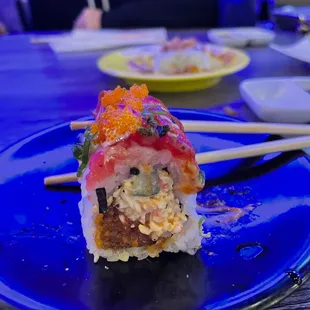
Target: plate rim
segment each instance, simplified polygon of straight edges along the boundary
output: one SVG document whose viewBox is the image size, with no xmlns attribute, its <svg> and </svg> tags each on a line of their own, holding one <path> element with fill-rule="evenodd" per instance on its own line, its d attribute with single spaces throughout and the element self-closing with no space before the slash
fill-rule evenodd
<svg viewBox="0 0 310 310">
<path fill-rule="evenodd" d="M 306 56 L 302 55 L 301 56 L 297 54 L 295 53 L 297 52 L 292 51 L 293 48 L 299 44 L 300 44 L 304 43 L 301 41 L 305 41 L 308 40 L 310 46 L 310 36 L 306 36 L 296 42 L 291 44 L 281 45 L 275 43 L 271 43 L 269 46 L 271 49 L 281 54 L 292 58 L 299 61 L 303 62 L 307 64 L 310 64 L 310 58 Z"/>
<path fill-rule="evenodd" d="M 139 81 L 160 82 L 174 82 L 176 81 L 181 82 L 211 79 L 235 73 L 247 67 L 251 60 L 247 53 L 236 48 L 226 47 L 216 44 L 205 43 L 204 46 L 208 47 L 221 49 L 228 52 L 233 52 L 239 59 L 237 64 L 230 68 L 223 68 L 219 69 L 214 72 L 205 72 L 179 75 L 175 74 L 171 75 L 157 74 L 159 75 L 151 74 L 142 74 L 138 72 L 118 70 L 106 68 L 103 63 L 108 57 L 112 57 L 116 55 L 121 55 L 124 51 L 133 49 L 132 47 L 126 48 L 117 49 L 111 52 L 107 53 L 100 57 L 97 61 L 97 68 L 104 73 L 108 74 L 112 76 L 124 79 L 135 80 Z M 135 49 L 141 49 L 144 47 L 140 46 Z M 158 45 L 151 45 L 154 46 L 160 46 Z"/>
</svg>

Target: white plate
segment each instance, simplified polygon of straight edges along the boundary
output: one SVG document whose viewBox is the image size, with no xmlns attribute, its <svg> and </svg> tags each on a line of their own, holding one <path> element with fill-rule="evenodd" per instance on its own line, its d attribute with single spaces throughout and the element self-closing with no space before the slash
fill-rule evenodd
<svg viewBox="0 0 310 310">
<path fill-rule="evenodd" d="M 310 78 L 304 77 L 295 77 L 293 78 L 274 78 L 252 79 L 247 80 L 241 83 L 240 88 L 240 92 L 242 97 L 255 114 L 262 120 L 269 122 L 286 123 L 306 123 L 310 122 L 310 95 L 308 91 L 310 90 Z"/>
<path fill-rule="evenodd" d="M 109 49 L 118 47 L 135 45 L 156 44 L 163 44 L 167 39 L 167 30 L 163 28 L 154 28 L 152 29 L 120 30 L 115 29 L 91 30 L 75 30 L 69 33 L 45 36 L 38 36 L 32 39 L 32 42 L 41 43 L 49 43 L 54 52 L 58 53 L 73 52 L 83 52 L 88 51 Z"/>
<path fill-rule="evenodd" d="M 229 28 L 215 29 L 208 31 L 208 36 L 211 41 L 217 44 L 238 47 L 256 46 L 269 44 L 275 37 L 275 33 L 270 30 L 253 27 L 242 27 L 238 28 Z"/>
<path fill-rule="evenodd" d="M 296 43 L 289 45 L 282 46 L 284 45 L 271 44 L 270 47 L 275 50 L 281 53 L 291 57 L 305 62 L 310 63 L 310 36 L 307 36 L 302 39 Z"/>
</svg>

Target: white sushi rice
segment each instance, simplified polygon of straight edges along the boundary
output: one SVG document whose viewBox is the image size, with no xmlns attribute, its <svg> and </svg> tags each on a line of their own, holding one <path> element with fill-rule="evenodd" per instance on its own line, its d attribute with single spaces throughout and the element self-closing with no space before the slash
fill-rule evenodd
<svg viewBox="0 0 310 310">
<path fill-rule="evenodd" d="M 166 74 L 184 73 L 189 67 L 196 67 L 199 71 L 203 71 L 211 68 L 211 62 L 207 54 L 203 51 L 195 49 L 188 49 L 190 50 L 174 51 L 167 51 L 158 53 L 154 58 L 154 68 L 155 72 L 158 72 Z"/>
<path fill-rule="evenodd" d="M 79 204 L 83 232 L 89 252 L 94 255 L 94 262 L 98 261 L 100 257 L 104 258 L 111 262 L 118 261 L 127 261 L 131 257 L 135 257 L 139 260 L 149 257 L 156 257 L 163 251 L 175 253 L 181 251 L 189 254 L 194 255 L 201 245 L 202 238 L 199 234 L 198 224 L 200 216 L 195 212 L 196 204 L 196 195 L 188 195 L 180 194 L 176 195 L 182 204 L 184 213 L 189 217 L 183 228 L 183 232 L 172 236 L 166 244 L 165 249 L 159 249 L 158 252 L 149 252 L 146 247 L 133 247 L 125 249 L 115 250 L 110 249 L 106 250 L 97 247 L 95 240 L 95 226 L 94 222 L 95 218 L 99 212 L 98 206 L 91 203 L 89 199 L 90 196 L 85 187 L 85 173 L 81 183 L 82 198 Z"/>
<path fill-rule="evenodd" d="M 95 240 L 95 219 L 99 212 L 96 195 L 95 191 L 88 192 L 86 188 L 86 178 L 90 171 L 86 168 L 81 179 L 81 188 L 82 198 L 79 204 L 83 232 L 89 252 L 94 255 L 94 261 L 97 262 L 101 256 L 109 261 L 126 261 L 131 257 L 135 257 L 141 260 L 150 257 L 157 257 L 161 251 L 172 252 L 177 252 L 182 251 L 193 255 L 200 248 L 202 238 L 199 233 L 199 229 L 198 224 L 200 217 L 196 212 L 196 195 L 186 195 L 180 192 L 174 191 L 175 198 L 179 200 L 182 204 L 182 210 L 188 218 L 184 225 L 181 233 L 174 234 L 165 243 L 165 249 L 160 249 L 156 252 L 149 252 L 146 247 L 133 247 L 125 249 L 115 250 L 107 250 L 97 247 Z M 104 187 L 109 198 L 122 182 L 129 178 L 129 169 L 142 163 L 152 163 L 153 168 L 158 169 L 167 167 L 171 176 L 176 184 L 180 178 L 180 163 L 172 157 L 172 154 L 167 150 L 157 151 L 148 147 L 134 146 L 126 150 L 128 158 L 121 163 L 117 163 L 115 169 L 115 174 L 109 178 L 105 178 L 96 184 L 96 188 Z M 106 155 L 111 156 L 115 153 L 124 151 L 117 147 L 110 148 L 111 154 L 107 151 Z"/>
</svg>

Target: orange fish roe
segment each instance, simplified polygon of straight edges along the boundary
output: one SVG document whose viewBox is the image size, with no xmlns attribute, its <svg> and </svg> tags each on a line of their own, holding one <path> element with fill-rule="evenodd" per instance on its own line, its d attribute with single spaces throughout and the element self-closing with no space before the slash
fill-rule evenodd
<svg viewBox="0 0 310 310">
<path fill-rule="evenodd" d="M 146 85 L 142 84 L 141 86 L 137 85 L 133 85 L 128 92 L 125 88 L 118 86 L 112 91 L 106 91 L 101 98 L 101 102 L 104 107 L 108 107 L 111 106 L 117 108 L 121 104 L 126 106 L 130 106 L 133 110 L 142 112 L 143 108 L 143 99 L 147 97 L 149 92 Z"/>
<path fill-rule="evenodd" d="M 147 97 L 149 93 L 147 86 L 144 84 L 141 85 L 141 86 L 134 84 L 134 85 L 130 87 L 130 91 L 134 96 L 138 98 L 143 99 Z"/>
<path fill-rule="evenodd" d="M 93 135 L 97 135 L 94 140 L 95 144 L 106 141 L 114 141 L 125 136 L 136 133 L 137 129 L 142 126 L 142 116 L 134 113 L 138 112 L 142 112 L 144 108 L 143 99 L 148 96 L 148 91 L 147 86 L 144 84 L 140 86 L 134 85 L 128 90 L 119 86 L 118 86 L 112 91 L 105 91 L 100 97 L 101 104 L 105 108 L 97 118 L 97 122 L 92 125 L 90 131 Z"/>
<path fill-rule="evenodd" d="M 127 91 L 125 88 L 120 88 L 122 87 L 118 86 L 114 89 L 116 90 L 104 92 L 104 96 L 101 98 L 101 102 L 104 107 L 106 107 L 111 106 L 116 107 L 121 103 L 123 98 Z"/>
<path fill-rule="evenodd" d="M 123 102 L 127 105 L 125 106 L 130 106 L 133 110 L 141 112 L 143 111 L 143 104 L 142 100 L 131 95 L 124 97 Z"/>
<path fill-rule="evenodd" d="M 117 118 L 121 115 L 122 111 L 123 110 L 110 106 L 109 105 L 103 113 L 101 113 L 100 117 L 104 122 L 108 122 L 111 118 Z"/>
<path fill-rule="evenodd" d="M 90 128 L 90 133 L 93 135 L 95 135 L 98 131 L 99 130 L 98 125 L 97 123 L 93 123 Z"/>
<path fill-rule="evenodd" d="M 142 120 L 141 116 L 135 115 L 129 107 L 125 107 L 124 109 L 117 109 L 109 105 L 104 113 L 101 114 L 100 119 L 96 123 L 92 125 L 91 129 L 91 133 L 98 133 L 95 143 L 107 141 L 111 142 L 116 140 L 127 135 L 134 134 L 137 130 L 142 124 Z"/>
</svg>

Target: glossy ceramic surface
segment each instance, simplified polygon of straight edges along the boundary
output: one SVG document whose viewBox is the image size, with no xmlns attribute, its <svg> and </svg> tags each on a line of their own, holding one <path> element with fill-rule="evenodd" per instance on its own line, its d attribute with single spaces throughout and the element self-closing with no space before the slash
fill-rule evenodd
<svg viewBox="0 0 310 310">
<path fill-rule="evenodd" d="M 221 204 L 238 208 L 243 212 L 237 222 L 230 222 L 226 214 L 221 213 L 208 216 L 206 224 L 213 237 L 203 243 L 202 249 L 194 256 L 183 254 L 163 254 L 157 259 L 138 261 L 133 259 L 126 263 L 108 263 L 102 260 L 96 265 L 85 249 L 77 204 L 81 196 L 77 186 L 47 188 L 43 187 L 43 178 L 48 175 L 73 171 L 77 165 L 71 154 L 71 147 L 78 133 L 70 131 L 67 123 L 34 135 L 10 147 L 1 154 L 0 194 L 2 198 L 0 224 L 0 296 L 7 302 L 25 309 L 102 309 L 106 310 L 127 309 L 247 309 L 254 305 L 262 309 L 287 295 L 306 280 L 309 268 L 310 238 L 310 196 L 308 186 L 310 167 L 309 159 L 301 152 L 269 155 L 262 158 L 230 161 L 203 166 L 207 176 L 207 188 L 197 196 L 201 206 Z M 264 141 L 269 137 L 262 135 L 211 134 L 195 133 L 188 135 L 198 151 L 227 148 Z M 182 119 L 223 120 L 227 118 L 200 111 L 184 110 L 172 110 L 173 114 Z"/>
<path fill-rule="evenodd" d="M 208 32 L 208 37 L 212 43 L 228 46 L 231 46 L 241 48 L 257 46 L 261 46 L 269 44 L 275 37 L 275 33 L 271 30 L 255 27 L 237 27 L 232 28 L 227 28 L 213 29 Z"/>
<path fill-rule="evenodd" d="M 310 88 L 310 78 L 302 77 L 293 77 L 289 78 L 258 78 L 245 80 L 240 84 L 239 88 L 241 96 L 258 118 L 266 122 L 285 123 L 306 123 L 310 122 L 310 94 L 308 91 Z"/>
<path fill-rule="evenodd" d="M 308 35 L 307 35 L 295 43 L 288 45 L 279 45 L 274 43 L 270 45 L 271 48 L 283 54 L 299 60 L 305 62 L 309 64 L 310 62 L 310 56 L 309 52 L 310 44 L 310 36 Z"/>
</svg>

